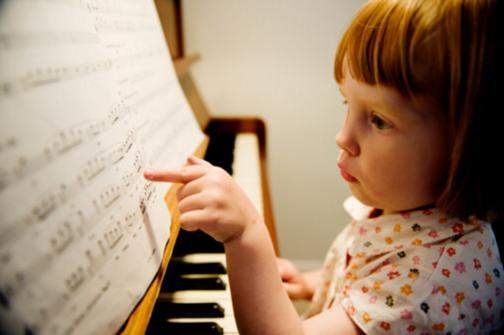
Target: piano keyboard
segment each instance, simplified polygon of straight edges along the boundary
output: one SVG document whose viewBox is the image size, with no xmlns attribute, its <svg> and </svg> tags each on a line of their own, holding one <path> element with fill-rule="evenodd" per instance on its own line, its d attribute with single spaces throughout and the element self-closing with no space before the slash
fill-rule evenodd
<svg viewBox="0 0 504 335">
<path fill-rule="evenodd" d="M 164 291 L 159 294 L 158 301 L 158 306 L 165 302 L 191 305 L 183 305 L 188 309 L 177 316 L 171 316 L 163 320 L 171 325 L 176 324 L 180 334 L 196 334 L 200 335 L 207 334 L 238 334 L 237 326 L 235 322 L 227 274 L 185 274 L 175 278 L 168 275 L 166 280 L 171 280 L 171 284 L 177 286 L 177 281 L 191 279 L 221 279 L 218 283 L 222 283 L 222 286 L 217 285 L 213 282 L 204 283 L 196 289 L 169 291 Z M 195 264 L 202 264 L 217 263 L 222 265 L 225 270 L 226 266 L 225 253 L 198 253 L 175 258 L 171 261 Z M 207 309 L 207 311 L 198 311 L 202 303 L 208 304 L 212 304 L 217 307 Z M 179 334 L 176 332 L 162 331 L 165 334 Z M 154 317 L 157 318 L 156 314 L 161 312 L 154 311 Z M 201 324 L 199 328 L 194 327 L 195 324 Z M 208 307 L 208 305 L 202 307 Z"/>
<path fill-rule="evenodd" d="M 215 241 L 201 232 L 191 233 L 181 231 L 171 260 L 149 325 L 148 334 L 191 335 L 195 334 L 202 335 L 238 334 L 237 326 L 235 322 L 226 268 L 226 260 L 222 244 Z M 236 135 L 232 157 L 224 157 L 224 161 L 232 162 L 232 166 L 227 168 L 228 172 L 233 171 L 232 175 L 254 203 L 259 212 L 263 215 L 262 185 L 260 167 L 259 147 L 257 135 L 252 133 L 245 133 Z M 212 163 L 219 166 L 219 162 L 208 159 Z"/>
</svg>

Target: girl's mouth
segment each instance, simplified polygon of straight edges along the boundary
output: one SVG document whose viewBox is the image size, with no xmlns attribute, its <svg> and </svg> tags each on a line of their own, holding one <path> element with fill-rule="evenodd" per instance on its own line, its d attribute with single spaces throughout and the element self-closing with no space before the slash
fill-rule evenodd
<svg viewBox="0 0 504 335">
<path fill-rule="evenodd" d="M 357 180 L 356 178 L 348 173 L 343 169 L 340 168 L 340 171 L 341 175 L 346 181 L 351 182 L 356 182 Z"/>
</svg>

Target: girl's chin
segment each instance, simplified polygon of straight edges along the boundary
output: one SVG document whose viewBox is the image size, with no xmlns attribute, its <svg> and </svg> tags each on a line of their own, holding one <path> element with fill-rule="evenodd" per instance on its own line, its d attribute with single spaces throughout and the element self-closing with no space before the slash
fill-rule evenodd
<svg viewBox="0 0 504 335">
<path fill-rule="evenodd" d="M 363 204 L 370 207 L 376 207 L 370 199 L 366 195 L 363 191 L 361 187 L 359 187 L 359 184 L 355 183 L 351 183 L 350 186 L 350 190 L 353 196 Z"/>
</svg>

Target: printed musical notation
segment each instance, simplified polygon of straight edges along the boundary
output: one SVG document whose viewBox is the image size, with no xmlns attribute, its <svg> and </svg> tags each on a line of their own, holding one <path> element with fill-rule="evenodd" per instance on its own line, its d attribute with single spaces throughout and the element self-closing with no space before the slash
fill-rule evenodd
<svg viewBox="0 0 504 335">
<path fill-rule="evenodd" d="M 203 136 L 180 89 L 152 1 L 124 0 L 10 0 L 0 3 L 0 330 L 15 333 L 58 334 L 115 333 L 145 291 L 160 263 L 164 247 L 169 237 L 170 214 L 162 201 L 169 185 L 149 183 L 141 175 L 146 166 L 178 166 L 200 143 Z"/>
</svg>

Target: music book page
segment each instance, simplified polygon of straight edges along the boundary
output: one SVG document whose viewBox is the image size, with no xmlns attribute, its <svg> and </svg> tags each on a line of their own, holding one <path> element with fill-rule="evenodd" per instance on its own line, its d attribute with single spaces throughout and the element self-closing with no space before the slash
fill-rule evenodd
<svg viewBox="0 0 504 335">
<path fill-rule="evenodd" d="M 28 334 L 114 334 L 145 292 L 160 264 L 169 235 L 170 215 L 162 199 L 170 185 L 147 182 L 142 174 L 145 167 L 180 166 L 202 141 L 203 136 L 180 88 L 152 0 L 5 0 L 0 3 L 0 314 L 0 324 L 4 331 Z"/>
</svg>

